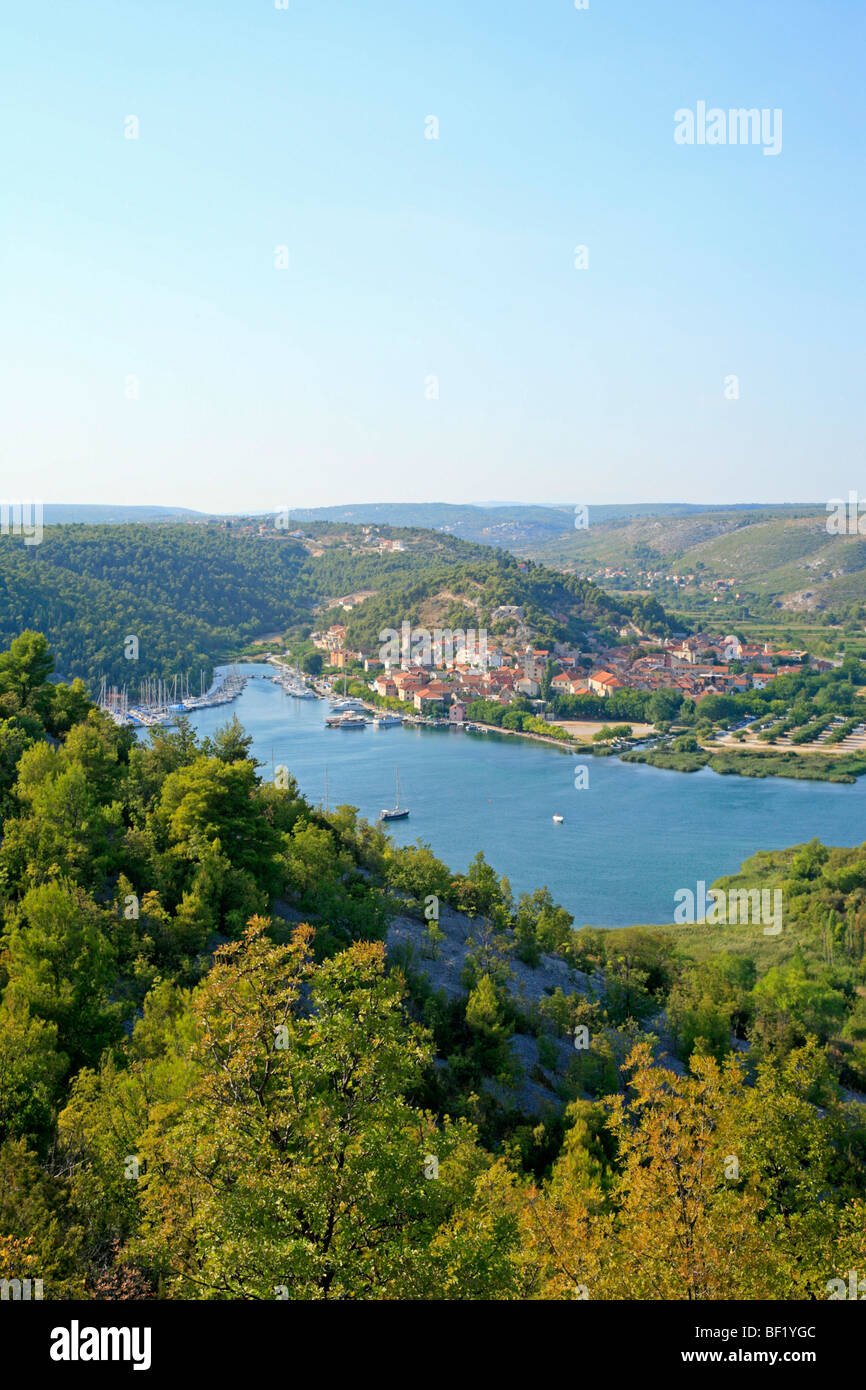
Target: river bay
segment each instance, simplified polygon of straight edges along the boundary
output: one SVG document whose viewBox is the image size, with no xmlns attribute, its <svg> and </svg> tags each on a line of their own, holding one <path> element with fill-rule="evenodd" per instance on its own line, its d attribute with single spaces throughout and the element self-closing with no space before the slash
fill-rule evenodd
<svg viewBox="0 0 866 1390">
<path fill-rule="evenodd" d="M 618 926 L 672 921 L 675 891 L 734 871 L 756 850 L 781 848 L 816 837 L 828 844 L 851 846 L 866 841 L 866 779 L 845 785 L 767 778 L 722 777 L 706 769 L 690 775 L 621 762 L 615 757 L 581 759 L 588 772 L 588 787 L 575 787 L 576 756 L 552 746 L 506 736 L 417 727 L 355 730 L 325 729 L 327 701 L 294 699 L 269 680 L 252 678 L 234 704 L 198 711 L 190 719 L 200 734 L 211 733 L 236 714 L 252 738 L 262 776 L 270 781 L 273 767 L 286 765 L 311 803 L 324 802 L 327 771 L 329 806 L 350 803 L 371 821 L 394 802 L 396 765 L 400 765 L 401 803 L 410 806 L 410 818 L 387 827 L 398 845 L 421 840 L 455 870 L 464 870 L 479 849 L 518 894 L 544 885 L 574 915 L 576 925 Z M 246 665 L 243 673 L 272 676 L 270 665 Z"/>
</svg>

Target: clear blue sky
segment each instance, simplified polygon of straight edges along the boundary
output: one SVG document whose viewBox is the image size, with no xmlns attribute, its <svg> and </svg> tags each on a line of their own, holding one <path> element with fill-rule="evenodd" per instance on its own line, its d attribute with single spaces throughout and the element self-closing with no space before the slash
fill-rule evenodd
<svg viewBox="0 0 866 1390">
<path fill-rule="evenodd" d="M 215 511 L 374 500 L 701 501 L 824 499 L 857 487 L 864 496 L 864 7 L 858 2 L 592 0 L 586 12 L 564 0 L 290 0 L 286 11 L 265 0 L 78 0 L 74 5 L 6 4 L 0 75 L 3 223 L 0 496 L 60 501 L 181 504 Z M 698 105 L 783 109 L 783 147 L 776 158 L 755 147 L 675 145 L 674 111 Z M 574 245 L 589 246 L 589 269 L 573 268 Z M 128 115 L 141 121 L 138 141 L 123 138 Z M 439 118 L 439 141 L 424 139 L 427 116 Z M 724 398 L 727 376 L 739 377 L 739 400 Z M 273 267 L 278 245 L 289 247 L 289 269 Z M 428 377 L 438 377 L 439 399 L 426 399 Z M 124 398 L 134 375 L 140 398 Z"/>
</svg>

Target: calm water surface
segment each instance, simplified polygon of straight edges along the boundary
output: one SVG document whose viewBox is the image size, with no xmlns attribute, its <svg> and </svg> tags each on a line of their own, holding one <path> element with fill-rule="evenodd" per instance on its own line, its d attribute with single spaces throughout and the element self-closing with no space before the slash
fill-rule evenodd
<svg viewBox="0 0 866 1390">
<path fill-rule="evenodd" d="M 394 800 L 394 765 L 399 765 L 402 803 L 412 808 L 409 820 L 388 827 L 397 844 L 423 840 L 455 870 L 464 870 L 479 848 L 518 893 L 546 885 L 580 924 L 614 926 L 671 921 L 675 890 L 734 871 L 755 850 L 785 847 L 817 836 L 827 844 L 851 846 L 866 841 L 866 778 L 852 786 L 716 775 L 708 770 L 686 775 L 603 758 L 588 758 L 589 787 L 574 787 L 575 756 L 550 746 L 499 735 L 474 735 L 439 729 L 399 728 L 350 731 L 324 729 L 327 702 L 295 700 L 269 681 L 251 679 L 235 704 L 202 711 L 191 719 L 198 732 L 211 733 L 235 712 L 251 736 L 263 777 L 270 779 L 272 766 L 286 765 L 312 803 L 323 801 L 327 766 L 330 805 L 351 804 L 370 820 Z M 244 671 L 272 674 L 272 667 L 249 665 Z M 565 817 L 562 825 L 552 823 L 555 812 Z"/>
</svg>

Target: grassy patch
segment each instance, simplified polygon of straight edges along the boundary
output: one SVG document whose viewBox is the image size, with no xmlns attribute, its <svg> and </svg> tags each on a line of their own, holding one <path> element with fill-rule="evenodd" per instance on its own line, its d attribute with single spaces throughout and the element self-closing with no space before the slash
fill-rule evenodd
<svg viewBox="0 0 866 1390">
<path fill-rule="evenodd" d="M 691 773 L 707 765 L 719 775 L 736 775 L 756 778 L 773 777 L 851 784 L 866 773 L 866 753 L 831 755 L 818 754 L 802 756 L 794 752 L 729 751 L 712 753 L 705 749 L 695 753 L 651 749 L 638 750 L 622 755 L 622 761 L 639 762 L 664 769 Z"/>
<path fill-rule="evenodd" d="M 663 769 L 690 772 L 697 771 L 710 763 L 711 755 L 703 750 L 691 752 L 657 749 L 637 750 L 622 755 L 622 761 L 643 763 Z"/>
<path fill-rule="evenodd" d="M 753 958 L 760 976 L 771 967 L 786 964 L 792 959 L 799 943 L 805 940 L 804 928 L 786 914 L 781 935 L 765 936 L 762 924 L 745 923 L 741 924 L 668 924 L 644 929 L 670 938 L 680 953 L 699 962 L 724 952 Z M 794 846 L 778 851 L 759 851 L 744 862 L 738 872 L 718 878 L 710 886 L 724 891 L 756 889 L 777 889 L 790 873 L 793 859 L 802 846 Z"/>
<path fill-rule="evenodd" d="M 779 936 L 765 936 L 761 925 L 710 925 L 692 924 L 649 926 L 641 930 L 668 937 L 682 956 L 701 962 L 723 953 L 754 959 L 759 977 L 773 966 L 785 965 L 793 958 L 798 942 L 797 930 L 785 923 Z M 721 879 L 715 886 L 721 886 Z"/>
</svg>

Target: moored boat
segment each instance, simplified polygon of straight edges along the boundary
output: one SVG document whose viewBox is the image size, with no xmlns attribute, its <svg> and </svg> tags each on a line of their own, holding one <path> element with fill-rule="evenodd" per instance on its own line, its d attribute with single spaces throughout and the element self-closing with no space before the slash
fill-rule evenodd
<svg viewBox="0 0 866 1390">
<path fill-rule="evenodd" d="M 385 808 L 380 811 L 379 816 L 379 821 L 390 821 L 408 818 L 409 814 L 409 809 L 404 807 L 400 807 L 399 797 L 400 793 L 399 776 L 398 768 L 395 767 L 395 804 L 393 808 Z"/>
</svg>

